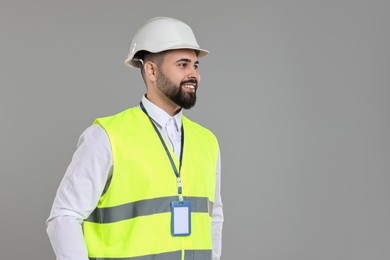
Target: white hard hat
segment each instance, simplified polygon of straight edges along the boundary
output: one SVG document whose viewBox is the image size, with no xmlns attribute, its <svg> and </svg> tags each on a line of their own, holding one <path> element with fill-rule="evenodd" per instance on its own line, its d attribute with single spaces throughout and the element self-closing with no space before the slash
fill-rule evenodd
<svg viewBox="0 0 390 260">
<path fill-rule="evenodd" d="M 196 51 L 199 58 L 208 54 L 208 50 L 200 49 L 192 30 L 188 25 L 176 19 L 167 17 L 157 17 L 149 20 L 137 31 L 131 43 L 129 55 L 125 61 L 125 64 L 131 67 L 138 68 L 140 67 L 139 61 L 135 54 L 140 51 L 145 51 L 153 53 L 156 53 L 168 50 L 179 49 L 192 49 Z"/>
</svg>

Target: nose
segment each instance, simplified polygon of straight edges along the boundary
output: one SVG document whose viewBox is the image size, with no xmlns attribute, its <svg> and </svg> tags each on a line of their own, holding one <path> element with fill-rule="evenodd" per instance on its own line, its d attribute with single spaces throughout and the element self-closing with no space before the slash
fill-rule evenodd
<svg viewBox="0 0 390 260">
<path fill-rule="evenodd" d="M 196 79 L 199 83 L 200 79 L 200 74 L 197 68 L 193 67 L 192 67 L 189 72 L 188 77 L 192 79 Z"/>
</svg>

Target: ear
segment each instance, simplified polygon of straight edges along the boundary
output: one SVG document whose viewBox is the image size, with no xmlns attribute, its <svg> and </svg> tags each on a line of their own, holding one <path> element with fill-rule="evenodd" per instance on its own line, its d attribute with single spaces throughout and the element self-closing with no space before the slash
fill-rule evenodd
<svg viewBox="0 0 390 260">
<path fill-rule="evenodd" d="M 145 77 L 150 81 L 155 82 L 157 78 L 157 68 L 156 64 L 151 61 L 146 61 L 144 65 L 144 69 Z"/>
</svg>

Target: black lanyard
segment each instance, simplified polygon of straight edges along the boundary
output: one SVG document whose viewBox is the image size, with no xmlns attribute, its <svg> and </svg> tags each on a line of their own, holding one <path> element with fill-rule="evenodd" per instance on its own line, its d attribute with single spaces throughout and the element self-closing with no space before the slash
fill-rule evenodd
<svg viewBox="0 0 390 260">
<path fill-rule="evenodd" d="M 147 112 L 142 102 L 140 102 L 140 106 L 143 111 L 148 117 L 164 148 L 168 157 L 175 175 L 177 178 L 177 183 L 179 200 L 181 201 L 183 200 L 182 193 L 182 184 L 180 174 L 182 163 L 183 154 L 184 150 L 183 151 L 184 145 L 184 130 L 183 125 L 182 123 L 181 130 L 181 151 L 179 163 L 179 169 L 178 171 L 171 155 L 165 142 L 160 132 Z"/>
</svg>

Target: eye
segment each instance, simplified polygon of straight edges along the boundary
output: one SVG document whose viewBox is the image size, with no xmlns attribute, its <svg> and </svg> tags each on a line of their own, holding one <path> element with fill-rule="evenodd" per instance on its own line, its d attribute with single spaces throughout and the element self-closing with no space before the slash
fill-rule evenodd
<svg viewBox="0 0 390 260">
<path fill-rule="evenodd" d="M 186 68 L 187 67 L 187 63 L 179 63 L 178 66 L 182 68 Z"/>
<path fill-rule="evenodd" d="M 199 69 L 199 64 L 197 63 L 195 64 L 194 65 L 194 69 L 197 70 Z"/>
</svg>

